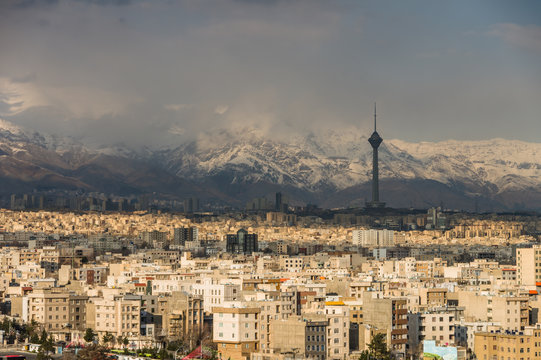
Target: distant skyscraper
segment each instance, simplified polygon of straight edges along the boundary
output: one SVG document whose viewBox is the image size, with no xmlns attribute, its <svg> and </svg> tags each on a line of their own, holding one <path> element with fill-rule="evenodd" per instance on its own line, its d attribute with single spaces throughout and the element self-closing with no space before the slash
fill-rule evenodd
<svg viewBox="0 0 541 360">
<path fill-rule="evenodd" d="M 278 211 L 282 211 L 282 196 L 281 192 L 277 192 L 275 196 L 275 210 Z"/>
<path fill-rule="evenodd" d="M 198 239 L 198 229 L 194 227 L 184 227 L 182 228 L 175 228 L 174 231 L 174 245 L 180 245 L 185 246 L 186 242 L 197 241 Z"/>
<path fill-rule="evenodd" d="M 372 201 L 366 203 L 366 207 L 371 208 L 381 208 L 385 207 L 385 203 L 379 201 L 379 179 L 378 156 L 378 148 L 383 140 L 377 132 L 376 123 L 377 116 L 376 111 L 376 104 L 374 110 L 374 131 L 371 136 L 368 140 L 373 149 L 373 159 L 372 194 Z"/>
<path fill-rule="evenodd" d="M 184 211 L 185 213 L 189 213 L 198 212 L 199 210 L 199 199 L 197 198 L 190 198 L 185 200 L 184 201 Z"/>
<path fill-rule="evenodd" d="M 228 234 L 226 238 L 226 248 L 227 252 L 235 254 L 245 254 L 247 255 L 258 251 L 258 238 L 257 234 L 249 234 L 245 229 L 241 229 L 235 234 Z"/>
</svg>

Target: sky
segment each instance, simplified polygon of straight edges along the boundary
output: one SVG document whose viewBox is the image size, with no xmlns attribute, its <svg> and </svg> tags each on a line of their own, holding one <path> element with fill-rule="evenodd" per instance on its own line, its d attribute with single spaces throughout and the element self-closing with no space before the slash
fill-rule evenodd
<svg viewBox="0 0 541 360">
<path fill-rule="evenodd" d="M 329 129 L 371 131 L 374 101 L 378 103 L 378 130 L 384 139 L 396 138 L 413 142 L 453 139 L 473 140 L 499 138 L 541 142 L 541 2 L 487 0 L 427 1 L 211 0 L 69 0 L 1 0 L 0 5 L 0 118 L 37 131 L 71 136 L 90 144 L 109 145 L 123 144 L 134 148 L 172 146 L 196 138 L 202 133 L 226 129 L 240 133 L 252 131 L 279 138 Z"/>
</svg>

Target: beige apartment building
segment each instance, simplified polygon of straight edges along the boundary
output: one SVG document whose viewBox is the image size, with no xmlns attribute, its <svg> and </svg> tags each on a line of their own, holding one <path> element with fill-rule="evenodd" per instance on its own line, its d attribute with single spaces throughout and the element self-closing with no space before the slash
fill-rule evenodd
<svg viewBox="0 0 541 360">
<path fill-rule="evenodd" d="M 380 330 L 386 329 L 387 333 L 387 343 L 392 351 L 399 354 L 405 354 L 408 337 L 407 299 L 403 298 L 374 298 L 370 292 L 366 292 L 363 298 L 363 311 L 364 323 Z"/>
<path fill-rule="evenodd" d="M 89 320 L 88 327 L 92 327 L 100 338 L 107 333 L 114 335 L 116 337 L 120 336 L 127 337 L 133 345 L 138 346 L 140 341 L 142 341 L 140 332 L 141 322 L 140 324 L 141 301 L 140 296 L 120 295 L 114 295 L 101 298 L 92 299 L 87 306 L 87 316 Z"/>
<path fill-rule="evenodd" d="M 265 351 L 262 350 L 262 353 L 280 356 L 294 355 L 296 357 L 304 359 L 325 359 L 327 343 L 326 338 L 326 330 L 328 323 L 324 314 L 319 315 L 312 314 L 309 316 L 302 316 L 293 315 L 287 319 L 283 320 L 275 320 L 271 322 L 270 328 L 273 335 L 271 340 L 270 347 Z"/>
<path fill-rule="evenodd" d="M 163 333 L 170 339 L 187 339 L 190 335 L 199 336 L 203 330 L 203 325 L 204 313 L 203 300 L 201 296 L 194 296 L 183 292 L 175 291 L 168 296 L 158 297 L 158 313 L 162 318 L 162 324 Z"/>
<path fill-rule="evenodd" d="M 62 290 L 47 289 L 36 289 L 23 298 L 21 303 L 22 309 L 16 311 L 21 311 L 23 320 L 30 322 L 33 320 L 45 325 L 45 329 L 49 333 L 57 340 L 70 341 L 82 338 L 83 333 L 87 326 L 86 319 L 86 303 L 89 296 L 82 296 Z"/>
<path fill-rule="evenodd" d="M 475 339 L 474 352 L 478 360 L 536 360 L 541 359 L 541 324 L 538 324 L 534 327 L 527 327 L 523 332 L 513 331 L 503 331 L 479 332 L 475 333 Z"/>
<path fill-rule="evenodd" d="M 529 325 L 529 299 L 525 296 L 508 296 L 486 295 L 479 295 L 475 292 L 463 291 L 458 292 L 459 305 L 465 309 L 464 313 L 466 321 L 477 321 L 496 322 L 500 323 L 503 329 L 508 330 L 520 330 Z"/>
<path fill-rule="evenodd" d="M 516 252 L 517 270 L 517 274 L 518 282 L 522 285 L 535 287 L 537 283 L 541 282 L 541 245 L 535 245 L 531 248 L 517 248 Z"/>
<path fill-rule="evenodd" d="M 349 352 L 349 307 L 345 305 L 343 301 L 329 301 L 325 303 L 325 314 L 328 322 L 327 329 L 327 359 L 347 359 Z"/>
</svg>

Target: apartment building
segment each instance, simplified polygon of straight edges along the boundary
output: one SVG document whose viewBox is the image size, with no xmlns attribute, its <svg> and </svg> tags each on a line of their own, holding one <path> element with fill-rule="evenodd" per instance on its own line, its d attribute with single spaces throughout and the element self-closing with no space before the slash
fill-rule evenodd
<svg viewBox="0 0 541 360">
<path fill-rule="evenodd" d="M 438 346 L 446 346 L 455 344 L 455 330 L 456 320 L 454 312 L 451 312 L 446 309 L 442 309 L 438 310 L 433 310 L 422 313 L 408 314 L 408 347 L 414 349 L 425 340 L 434 340 Z"/>
<path fill-rule="evenodd" d="M 327 359 L 347 359 L 349 352 L 349 307 L 341 301 L 327 301 L 325 304 L 325 313 L 328 324 L 327 327 Z"/>
<path fill-rule="evenodd" d="M 392 351 L 398 354 L 405 354 L 408 332 L 407 326 L 408 322 L 407 315 L 407 299 L 403 298 L 390 298 L 374 297 L 377 295 L 370 292 L 366 292 L 363 297 L 363 311 L 364 323 L 380 330 L 386 329 L 387 333 L 387 343 Z"/>
<path fill-rule="evenodd" d="M 301 257 L 297 257 L 281 256 L 279 260 L 280 269 L 283 271 L 288 272 L 299 272 L 303 270 L 303 258 Z"/>
<path fill-rule="evenodd" d="M 229 301 L 235 301 L 239 300 L 241 289 L 240 284 L 235 284 L 230 281 L 223 280 L 223 281 L 210 278 L 203 278 L 199 284 L 193 284 L 192 289 L 194 295 L 200 296 L 203 298 L 204 312 L 210 313 L 213 307 L 222 306 Z"/>
<path fill-rule="evenodd" d="M 160 296 L 158 299 L 158 306 L 157 313 L 161 316 L 162 320 L 161 326 L 165 335 L 171 339 L 186 339 L 191 336 L 199 336 L 203 330 L 204 318 L 203 297 L 196 295 L 192 295 L 185 292 L 175 291 L 166 296 Z"/>
<path fill-rule="evenodd" d="M 271 322 L 277 320 L 285 320 L 297 313 L 297 293 L 293 291 L 261 291 L 256 294 L 255 301 L 251 302 L 251 306 L 260 307 L 260 346 L 263 352 L 270 348 L 271 335 Z"/>
<path fill-rule="evenodd" d="M 530 248 L 517 248 L 516 251 L 517 273 L 518 282 L 522 285 L 535 287 L 537 282 L 541 282 L 541 245 L 534 245 Z"/>
<path fill-rule="evenodd" d="M 87 318 L 92 317 L 91 323 L 93 323 L 93 327 L 97 334 L 100 338 L 107 333 L 117 336 L 127 337 L 130 341 L 132 346 L 141 346 L 141 331 L 140 333 L 141 323 L 140 319 L 141 311 L 141 297 L 132 295 L 113 295 L 100 298 L 90 298 L 87 307 Z"/>
<path fill-rule="evenodd" d="M 498 295 L 492 293 L 480 295 L 474 292 L 466 291 L 458 293 L 459 305 L 465 309 L 464 313 L 466 321 L 483 321 L 500 323 L 504 330 L 520 330 L 529 325 L 529 300 L 527 296 L 520 296 Z"/>
<path fill-rule="evenodd" d="M 507 360 L 537 360 L 541 358 L 541 324 L 538 324 L 534 327 L 528 327 L 521 331 L 501 331 L 481 332 L 475 333 L 475 344 L 474 353 L 478 360 L 498 360 L 502 359 Z"/>
<path fill-rule="evenodd" d="M 35 321 L 45 325 L 45 330 L 58 340 L 69 340 L 70 327 L 69 323 L 70 315 L 70 296 L 68 292 L 56 292 L 52 289 L 37 289 L 26 296 L 26 300 L 22 310 L 23 314 L 22 318 L 28 322 Z"/>
<path fill-rule="evenodd" d="M 259 319 L 260 307 L 213 307 L 213 340 L 216 344 L 220 357 L 224 359 L 241 360 L 249 359 L 251 353 L 259 351 Z"/>
<path fill-rule="evenodd" d="M 287 319 L 279 320 L 273 320 L 270 325 L 272 334 L 273 334 L 269 349 L 266 353 L 281 354 L 293 354 L 304 359 L 325 359 L 327 342 L 326 339 L 326 330 L 328 323 L 325 316 L 322 314 L 305 317 L 294 315 Z"/>
</svg>

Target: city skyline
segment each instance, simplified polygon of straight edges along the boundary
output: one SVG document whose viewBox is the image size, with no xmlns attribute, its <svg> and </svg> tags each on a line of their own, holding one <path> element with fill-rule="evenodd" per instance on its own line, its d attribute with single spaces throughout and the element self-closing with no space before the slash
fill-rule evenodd
<svg viewBox="0 0 541 360">
<path fill-rule="evenodd" d="M 402 3 L 338 2 L 331 5 L 325 2 L 241 1 L 208 2 L 86 1 L 13 1 L 1 3 L 0 68 L 0 118 L 41 132 L 73 136 L 86 143 L 103 145 L 126 144 L 131 147 L 177 145 L 198 136 L 203 131 L 223 129 L 253 129 L 273 138 L 293 133 L 302 134 L 328 127 L 339 129 L 370 128 L 369 108 L 376 99 L 380 105 L 382 127 L 387 139 L 400 139 L 413 142 L 452 139 L 471 139 L 509 138 L 539 143 L 539 97 L 541 93 L 541 24 L 537 16 L 540 5 L 536 2 L 522 2 L 518 5 L 497 1 L 437 3 L 425 1 Z"/>
</svg>

